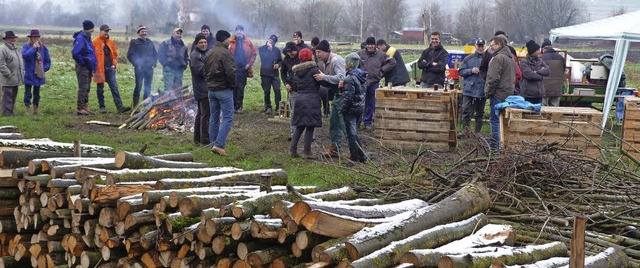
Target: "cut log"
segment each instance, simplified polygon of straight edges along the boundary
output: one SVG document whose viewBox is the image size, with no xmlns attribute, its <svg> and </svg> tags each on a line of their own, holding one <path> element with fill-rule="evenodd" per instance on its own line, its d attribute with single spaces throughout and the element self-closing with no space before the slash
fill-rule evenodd
<svg viewBox="0 0 640 268">
<path fill-rule="evenodd" d="M 229 258 L 224 258 L 219 261 L 218 262 L 216 267 L 219 268 L 229 268 L 233 267 L 233 265 L 238 259 L 234 257 L 227 257 Z"/>
<path fill-rule="evenodd" d="M 59 267 L 64 264 L 65 266 L 68 262 L 65 262 L 65 258 L 66 254 L 63 252 L 53 252 L 55 253 L 50 253 L 46 255 L 46 260 L 47 266 L 45 267 Z"/>
<path fill-rule="evenodd" d="M 327 201 L 348 200 L 355 199 L 358 195 L 349 187 L 343 187 L 336 189 L 315 193 L 308 194 L 304 195 L 303 200 L 314 201 Z"/>
<path fill-rule="evenodd" d="M 11 177 L 14 179 L 21 179 L 28 175 L 28 167 L 19 167 L 21 168 L 16 168 L 12 170 Z"/>
<path fill-rule="evenodd" d="M 249 253 L 266 248 L 267 246 L 266 244 L 260 243 L 256 241 L 252 241 L 248 242 L 241 242 L 238 244 L 236 253 L 240 260 L 246 260 Z"/>
<path fill-rule="evenodd" d="M 217 235 L 212 241 L 212 247 L 211 247 L 214 253 L 220 255 L 220 254 L 229 253 L 233 252 L 233 249 L 237 248 L 239 241 L 233 239 L 229 236 L 225 235 Z"/>
<path fill-rule="evenodd" d="M 213 236 L 217 234 L 222 234 L 230 232 L 233 224 L 236 223 L 236 219 L 231 217 L 224 217 L 220 218 L 212 218 L 205 220 L 205 224 L 204 226 L 208 236 Z"/>
<path fill-rule="evenodd" d="M 566 245 L 560 242 L 554 242 L 549 244 L 528 246 L 521 248 L 513 248 L 509 249 L 503 248 L 496 248 L 496 251 L 487 253 L 475 253 L 455 255 L 449 255 L 441 257 L 438 261 L 438 267 L 448 268 L 449 267 L 490 267 L 495 262 L 500 262 L 508 265 L 525 264 L 553 257 L 562 257 L 567 255 L 568 249 Z"/>
<path fill-rule="evenodd" d="M 126 218 L 126 216 L 132 213 L 137 212 L 144 210 L 150 210 L 153 208 L 153 204 L 144 204 L 142 200 L 142 198 L 128 199 L 124 200 L 121 198 L 121 199 L 117 201 L 117 206 L 119 214 L 119 215 L 121 219 Z"/>
<path fill-rule="evenodd" d="M 124 222 L 124 229 L 127 230 L 131 230 L 138 227 L 142 225 L 151 224 L 155 222 L 155 217 L 152 210 L 145 210 L 137 212 L 127 215 Z"/>
<path fill-rule="evenodd" d="M 0 139 L 9 140 L 19 140 L 26 139 L 26 137 L 21 133 L 0 133 Z"/>
<path fill-rule="evenodd" d="M 74 256 L 79 257 L 81 256 L 82 252 L 86 250 L 88 246 L 84 241 L 80 235 L 71 235 L 68 239 L 69 252 Z"/>
<path fill-rule="evenodd" d="M 241 201 L 232 209 L 232 214 L 236 219 L 241 220 L 249 218 L 255 215 L 262 215 L 267 214 L 272 207 L 273 207 L 274 203 L 280 200 L 296 200 L 293 195 L 286 192 L 272 192 L 260 196 Z"/>
<path fill-rule="evenodd" d="M 120 182 L 133 182 L 157 180 L 165 178 L 195 178 L 206 177 L 235 172 L 241 172 L 241 169 L 230 167 L 217 167 L 215 168 L 166 168 L 144 169 L 138 169 L 132 170 L 128 169 L 113 171 L 109 171 L 107 174 L 107 184 L 110 185 Z"/>
<path fill-rule="evenodd" d="M 12 188 L 0 188 L 0 199 L 8 200 L 12 199 L 16 200 L 20 197 L 21 193 L 19 189 L 14 187 L 10 187 Z"/>
<path fill-rule="evenodd" d="M 246 257 L 247 263 L 253 267 L 261 267 L 270 263 L 276 258 L 288 255 L 288 249 L 278 246 L 275 247 L 267 248 L 268 249 L 259 250 L 249 253 Z"/>
<path fill-rule="evenodd" d="M 329 202 L 322 202 L 304 201 L 298 202 L 291 208 L 290 212 L 295 222 L 299 224 L 303 217 L 312 210 L 321 210 L 332 213 L 357 218 L 382 218 L 391 217 L 403 212 L 414 210 L 428 206 L 427 203 L 419 199 L 413 199 L 411 200 L 403 201 L 398 203 L 373 206 L 336 205 Z"/>
<path fill-rule="evenodd" d="M 148 250 L 154 247 L 158 239 L 159 233 L 158 229 L 144 234 L 140 239 L 140 243 L 143 249 Z"/>
<path fill-rule="evenodd" d="M 146 267 L 163 267 L 162 263 L 160 261 L 158 252 L 155 250 L 150 250 L 143 254 L 141 258 L 142 264 L 143 262 Z"/>
<path fill-rule="evenodd" d="M 28 258 L 24 258 L 20 260 L 15 260 L 14 256 L 4 256 L 0 258 L 0 267 L 9 268 L 13 268 L 28 267 L 32 264 L 30 264 L 30 260 Z"/>
<path fill-rule="evenodd" d="M 194 224 L 200 221 L 201 220 L 197 217 L 186 217 L 181 215 L 181 213 L 174 213 L 167 215 L 167 216 L 164 222 L 165 222 L 166 230 L 170 233 L 179 232 L 184 228 Z"/>
<path fill-rule="evenodd" d="M 16 126 L 6 125 L 4 126 L 0 126 L 0 133 L 20 133 L 20 131 L 18 127 Z"/>
<path fill-rule="evenodd" d="M 294 233 L 290 232 L 288 228 L 280 228 L 278 231 L 278 237 L 277 239 L 278 243 L 283 244 L 289 244 L 295 241 L 296 239 L 296 233 Z"/>
<path fill-rule="evenodd" d="M 629 259 L 625 253 L 619 248 L 609 247 L 604 251 L 594 256 L 586 257 L 584 263 L 584 267 L 596 268 L 597 267 L 627 267 L 629 264 Z M 568 264 L 567 266 L 561 266 L 564 268 L 569 268 Z"/>
<path fill-rule="evenodd" d="M 15 168 L 28 166 L 30 160 L 37 159 L 60 157 L 73 157 L 73 152 L 58 152 L 44 151 L 8 150 L 0 152 L 0 168 Z M 84 157 L 112 157 L 115 155 L 103 154 L 89 154 Z"/>
<path fill-rule="evenodd" d="M 210 177 L 191 179 L 163 179 L 157 182 L 155 186 L 156 190 L 179 189 L 199 187 L 226 186 L 240 183 L 245 184 L 249 183 L 254 184 L 264 184 L 269 183 L 264 181 L 264 175 L 269 175 L 271 185 L 285 185 L 287 182 L 287 173 L 281 169 L 266 169 L 264 170 L 259 170 L 225 174 Z"/>
<path fill-rule="evenodd" d="M 97 251 L 83 251 L 80 257 L 80 259 L 81 267 L 86 268 L 92 268 L 96 266 L 102 259 L 101 253 Z"/>
<path fill-rule="evenodd" d="M 116 224 L 121 221 L 117 209 L 113 208 L 105 207 L 107 208 L 103 208 L 100 212 L 98 221 L 101 226 L 108 227 L 115 227 Z"/>
<path fill-rule="evenodd" d="M 228 194 L 206 195 L 193 195 L 183 198 L 180 202 L 179 206 L 179 210 L 183 216 L 195 216 L 200 214 L 203 209 L 214 207 L 220 207 L 229 204 L 238 200 L 242 200 L 247 199 L 253 196 L 243 193 L 239 193 L 237 194 Z"/>
<path fill-rule="evenodd" d="M 490 208 L 491 202 L 490 196 L 488 190 L 480 183 L 466 185 L 450 196 L 431 206 L 411 212 L 406 212 L 395 217 L 401 218 L 403 214 L 408 214 L 404 220 L 399 220 L 381 224 L 355 234 L 345 243 L 351 259 L 356 260 L 363 256 L 367 255 L 403 237 L 407 237 L 429 228 L 449 222 L 462 220 L 484 211 Z"/>
<path fill-rule="evenodd" d="M 331 213 L 320 210 L 312 210 L 301 220 L 301 224 L 308 230 L 314 233 L 334 238 L 348 236 L 356 233 L 366 227 L 371 227 L 382 223 L 397 222 L 410 217 L 411 212 L 407 212 L 388 218 L 381 218 L 365 219 L 349 217 Z"/>
<path fill-rule="evenodd" d="M 119 198 L 133 195 L 140 194 L 146 191 L 152 190 L 154 188 L 147 185 L 112 185 L 107 187 L 99 188 L 95 188 L 91 190 L 90 199 L 93 203 L 102 204 L 111 204 L 115 205 Z"/>
<path fill-rule="evenodd" d="M 296 237 L 295 241 L 299 249 L 304 250 L 308 248 L 312 248 L 319 244 L 324 242 L 328 240 L 329 238 L 327 237 L 318 235 L 313 233 L 309 231 L 301 231 L 296 234 Z M 285 228 L 280 228 L 283 229 Z"/>
<path fill-rule="evenodd" d="M 346 249 L 343 244 L 348 239 L 345 237 L 331 239 L 325 242 L 314 247 L 311 254 L 313 262 L 317 263 L 320 262 L 329 263 L 333 263 L 338 262 L 344 259 L 348 258 L 348 253 Z"/>
<path fill-rule="evenodd" d="M 223 193 L 238 193 L 255 192 L 259 192 L 260 188 L 257 186 L 233 186 L 229 187 L 209 187 L 195 188 L 181 189 L 163 190 L 149 191 L 149 194 L 164 193 L 169 193 L 167 194 L 159 194 L 163 196 L 169 195 L 169 201 L 168 205 L 171 207 L 177 207 L 180 200 L 184 197 L 191 195 L 211 195 Z"/>
<path fill-rule="evenodd" d="M 149 156 L 145 156 L 138 153 L 134 153 L 123 151 L 121 151 L 116 154 L 115 158 L 116 168 L 122 168 L 146 169 L 153 168 L 163 168 L 161 167 L 170 168 L 205 168 L 209 166 L 204 163 L 184 162 L 174 161 L 170 161 L 154 158 Z"/>
<path fill-rule="evenodd" d="M 293 267 L 296 263 L 296 261 L 291 258 L 287 256 L 282 256 L 272 260 L 271 266 L 274 268 L 284 268 Z"/>
<path fill-rule="evenodd" d="M 370 267 L 378 265 L 387 266 L 391 266 L 398 263 L 402 255 L 410 250 L 417 248 L 433 248 L 447 243 L 447 242 L 463 238 L 469 235 L 475 230 L 484 226 L 488 223 L 487 217 L 483 214 L 478 214 L 466 220 L 461 221 L 438 226 L 425 230 L 407 238 L 394 242 L 387 246 L 355 261 L 350 264 L 349 267 Z"/>
<path fill-rule="evenodd" d="M 250 237 L 250 228 L 251 222 L 249 221 L 245 221 L 243 222 L 237 222 L 232 225 L 231 230 L 231 236 L 233 240 L 239 241 L 243 241 L 247 238 Z"/>
<path fill-rule="evenodd" d="M 63 143 L 50 141 L 36 140 L 6 140 L 0 139 L 0 147 L 6 147 L 28 149 L 39 151 L 67 152 L 74 153 L 74 147 L 73 143 Z M 115 154 L 113 148 L 105 146 L 87 145 L 81 145 L 82 154 Z"/>
</svg>

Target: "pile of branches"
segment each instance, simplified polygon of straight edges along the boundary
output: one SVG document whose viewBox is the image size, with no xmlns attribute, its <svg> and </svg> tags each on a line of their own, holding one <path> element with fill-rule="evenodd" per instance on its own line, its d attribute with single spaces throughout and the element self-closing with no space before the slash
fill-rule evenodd
<svg viewBox="0 0 640 268">
<path fill-rule="evenodd" d="M 152 130 L 167 129 L 182 132 L 192 132 L 196 111 L 196 105 L 194 99 L 193 92 L 189 89 L 189 85 L 162 92 L 161 96 L 147 98 L 132 110 L 131 116 L 120 128 L 128 128 L 141 130 L 144 129 L 154 129 Z"/>
</svg>

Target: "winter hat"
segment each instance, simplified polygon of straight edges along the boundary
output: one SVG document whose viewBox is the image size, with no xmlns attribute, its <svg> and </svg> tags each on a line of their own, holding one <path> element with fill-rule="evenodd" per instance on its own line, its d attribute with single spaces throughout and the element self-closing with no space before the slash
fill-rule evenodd
<svg viewBox="0 0 640 268">
<path fill-rule="evenodd" d="M 268 38 L 273 41 L 271 42 L 274 44 L 276 44 L 278 41 L 278 37 L 276 35 L 272 35 Z"/>
<path fill-rule="evenodd" d="M 331 51 L 329 42 L 326 40 L 321 40 L 317 46 L 316 45 L 316 50 L 320 50 L 325 52 L 329 52 Z"/>
<path fill-rule="evenodd" d="M 348 70 L 349 69 L 354 69 L 359 67 L 361 59 L 359 55 L 357 53 L 353 52 L 352 52 L 345 57 L 345 64 Z"/>
<path fill-rule="evenodd" d="M 143 30 L 147 30 L 147 27 L 143 25 L 139 25 L 137 28 L 137 32 L 138 34 L 141 30 L 145 29 Z"/>
<path fill-rule="evenodd" d="M 200 40 L 205 39 L 205 40 L 207 39 L 205 35 L 202 33 L 198 33 L 195 37 L 194 45 L 195 44 L 197 44 Z"/>
<path fill-rule="evenodd" d="M 84 20 L 82 24 L 83 26 L 83 30 L 89 30 L 94 28 L 95 27 L 93 22 L 89 20 L 85 20 L 85 22 Z"/>
<path fill-rule="evenodd" d="M 387 45 L 386 41 L 384 39 L 380 39 L 376 41 L 376 45 L 378 46 L 383 45 Z"/>
<path fill-rule="evenodd" d="M 550 47 L 552 46 L 551 41 L 547 38 L 545 38 L 541 46 L 541 47 L 545 48 L 543 47 Z"/>
<path fill-rule="evenodd" d="M 231 37 L 231 34 L 228 32 L 224 30 L 218 30 L 216 34 L 216 40 L 219 42 L 224 42 L 226 39 Z"/>
<path fill-rule="evenodd" d="M 311 41 L 311 45 L 313 46 L 317 46 L 318 45 L 320 41 L 318 37 L 313 37 Z"/>
<path fill-rule="evenodd" d="M 235 29 L 235 31 L 239 31 L 238 30 L 244 31 L 244 26 L 242 25 L 237 25 Z"/>
<path fill-rule="evenodd" d="M 376 43 L 376 41 L 374 37 L 368 37 L 365 42 L 366 45 L 375 45 Z"/>
<path fill-rule="evenodd" d="M 495 32 L 494 36 L 503 35 L 507 37 L 506 33 L 503 31 L 501 30 L 499 30 Z"/>
<path fill-rule="evenodd" d="M 298 57 L 301 62 L 311 61 L 312 60 L 312 56 L 313 54 L 311 50 L 307 48 L 303 48 L 305 49 L 300 50 Z"/>
<path fill-rule="evenodd" d="M 528 52 L 529 55 L 532 55 L 535 51 L 539 51 L 540 49 L 540 45 L 539 45 L 533 40 L 529 40 L 526 44 L 526 45 Z"/>
<path fill-rule="evenodd" d="M 296 37 L 296 36 L 302 38 L 302 34 L 301 31 L 295 31 L 293 36 Z"/>
<path fill-rule="evenodd" d="M 206 25 L 202 25 L 201 30 L 201 31 L 206 29 L 210 31 L 211 30 L 210 26 L 205 24 Z"/>
<path fill-rule="evenodd" d="M 283 50 L 285 53 L 291 51 L 298 51 L 298 49 L 295 43 L 293 42 L 287 42 L 284 49 Z"/>
</svg>

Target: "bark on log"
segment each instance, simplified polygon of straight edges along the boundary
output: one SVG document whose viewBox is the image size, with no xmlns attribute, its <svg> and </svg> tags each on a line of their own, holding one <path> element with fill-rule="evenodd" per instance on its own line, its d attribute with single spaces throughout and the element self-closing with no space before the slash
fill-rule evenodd
<svg viewBox="0 0 640 268">
<path fill-rule="evenodd" d="M 22 133 L 0 133 L 0 139 L 11 140 L 19 140 L 26 139 L 26 135 L 25 137 Z"/>
<path fill-rule="evenodd" d="M 252 198 L 242 201 L 238 202 L 238 204 L 232 208 L 232 214 L 236 219 L 241 220 L 249 218 L 255 215 L 262 215 L 267 214 L 272 206 L 273 208 L 274 203 L 280 200 L 294 200 L 299 199 L 292 195 L 286 192 L 272 192 L 264 195 Z"/>
<path fill-rule="evenodd" d="M 239 241 L 243 241 L 250 237 L 250 228 L 251 222 L 249 221 L 246 221 L 242 222 L 237 222 L 232 225 L 231 230 L 231 236 L 233 240 Z"/>
<path fill-rule="evenodd" d="M 498 248 L 495 252 L 483 253 L 475 253 L 443 256 L 438 261 L 438 268 L 461 267 L 490 267 L 495 262 L 500 262 L 508 265 L 525 264 L 553 257 L 562 257 L 567 255 L 568 249 L 566 245 L 560 242 L 554 242 L 549 244 L 528 246 L 521 248 L 514 248 L 510 249 Z"/>
<path fill-rule="evenodd" d="M 333 263 L 338 262 L 349 257 L 346 248 L 343 244 L 349 238 L 345 237 L 331 239 L 325 242 L 314 247 L 311 253 L 312 259 L 316 263 L 320 262 L 329 263 Z"/>
<path fill-rule="evenodd" d="M 204 187 L 219 186 L 232 185 L 240 183 L 245 184 L 249 183 L 256 184 L 266 184 L 263 175 L 270 175 L 270 181 L 271 185 L 285 185 L 287 182 L 287 173 L 281 169 L 267 169 L 263 170 L 257 170 L 226 174 L 203 178 L 191 179 L 163 179 L 157 182 L 154 188 L 158 190 L 175 189 L 179 189 L 199 187 Z"/>
<path fill-rule="evenodd" d="M 19 128 L 16 126 L 7 125 L 3 126 L 0 126 L 0 133 L 20 133 Z"/>
<path fill-rule="evenodd" d="M 368 219 L 354 218 L 331 213 L 320 210 L 312 210 L 299 222 L 308 230 L 318 234 L 334 238 L 348 236 L 356 233 L 366 227 L 372 227 L 384 223 L 397 222 L 409 217 L 409 212 L 402 213 L 393 217 Z"/>
<path fill-rule="evenodd" d="M 629 259 L 625 253 L 619 248 L 613 247 L 609 247 L 604 251 L 596 255 L 585 258 L 584 267 L 587 268 L 613 267 L 627 267 L 629 264 Z M 569 268 L 569 266 L 563 266 L 563 268 Z"/>
<path fill-rule="evenodd" d="M 211 246 L 214 253 L 219 255 L 221 254 L 228 253 L 232 253 L 233 249 L 237 248 L 239 241 L 233 239 L 229 236 L 225 235 L 217 235 L 212 241 L 212 246 Z"/>
<path fill-rule="evenodd" d="M 168 200 L 168 205 L 171 207 L 177 207 L 181 199 L 187 196 L 192 195 L 211 195 L 225 193 L 231 194 L 234 193 L 256 193 L 260 192 L 260 186 L 230 186 L 228 187 L 209 187 L 193 188 L 183 189 L 163 190 L 149 191 L 152 192 L 168 192 L 169 199 Z"/>
<path fill-rule="evenodd" d="M 183 216 L 192 216 L 199 215 L 203 209 L 214 207 L 220 207 L 229 204 L 238 200 L 242 200 L 247 199 L 253 197 L 243 193 L 239 193 L 237 194 L 228 194 L 206 195 L 193 195 L 183 198 L 180 202 L 179 206 L 179 210 Z"/>
<path fill-rule="evenodd" d="M 118 199 L 122 197 L 125 197 L 143 193 L 143 192 L 148 191 L 153 189 L 153 187 L 146 185 L 112 185 L 106 187 L 100 188 L 96 188 L 92 189 L 90 195 L 90 199 L 93 203 L 102 204 L 111 204 L 115 205 Z"/>
<path fill-rule="evenodd" d="M 124 227 L 125 231 L 131 230 L 138 227 L 142 225 L 151 224 L 155 222 L 155 217 L 152 210 L 145 210 L 137 212 L 127 215 L 124 222 Z"/>
<path fill-rule="evenodd" d="M 62 152 L 40 151 L 14 150 L 6 150 L 1 152 L 0 153 L 0 168 L 15 168 L 28 166 L 30 160 L 37 159 L 60 157 L 73 157 L 73 152 Z M 85 154 L 85 157 L 113 157 L 113 154 Z"/>
<path fill-rule="evenodd" d="M 296 261 L 291 258 L 287 256 L 282 256 L 272 260 L 272 263 L 271 264 L 272 268 L 284 268 L 293 267 L 296 263 Z"/>
<path fill-rule="evenodd" d="M 343 187 L 336 189 L 315 193 L 308 194 L 304 195 L 303 200 L 318 201 L 327 201 L 348 200 L 355 199 L 358 195 L 349 187 Z"/>
<path fill-rule="evenodd" d="M 431 206 L 411 212 L 405 212 L 408 217 L 404 220 L 394 221 L 378 225 L 367 230 L 354 234 L 345 244 L 351 260 L 356 260 L 377 250 L 402 237 L 407 237 L 415 234 L 425 229 L 449 222 L 462 220 L 484 211 L 490 208 L 491 202 L 490 196 L 488 190 L 480 183 L 467 185 L 443 200 Z M 402 217 L 401 214 L 395 217 Z"/>
<path fill-rule="evenodd" d="M 26 258 L 19 260 L 20 261 L 15 260 L 14 256 L 4 256 L 0 258 L 0 268 L 21 268 L 30 266 L 30 260 Z"/>
<path fill-rule="evenodd" d="M 148 267 L 154 268 L 157 267 L 163 267 L 162 264 L 159 259 L 159 253 L 155 250 L 150 250 L 142 255 L 141 259 L 142 263 Z"/>
<path fill-rule="evenodd" d="M 143 204 L 143 202 L 141 198 L 122 200 L 122 198 L 117 202 L 117 206 L 120 218 L 122 219 L 126 218 L 126 216 L 132 213 L 137 212 L 144 210 L 149 210 L 153 208 L 153 204 Z"/>
<path fill-rule="evenodd" d="M 101 252 L 97 251 L 83 251 L 80 257 L 80 259 L 81 267 L 86 268 L 92 268 L 96 266 L 96 264 L 102 260 Z"/>
<path fill-rule="evenodd" d="M 145 156 L 138 153 L 134 153 L 123 151 L 121 151 L 116 154 L 115 159 L 116 167 L 121 169 L 126 168 L 142 169 L 157 168 L 205 168 L 209 166 L 204 163 L 184 162 L 163 160 L 148 156 Z"/>
<path fill-rule="evenodd" d="M 158 159 L 170 161 L 187 162 L 193 162 L 194 158 L 192 153 L 180 153 L 170 154 L 156 155 L 150 156 L 157 159 Z"/>
<path fill-rule="evenodd" d="M 235 222 L 236 224 L 236 220 L 235 218 L 227 217 L 224 217 L 220 218 L 212 218 L 205 220 L 205 224 L 204 226 L 208 236 L 213 236 L 217 234 L 222 234 L 230 232 L 232 227 Z"/>
<path fill-rule="evenodd" d="M 296 233 L 294 233 L 290 232 L 288 228 L 280 228 L 278 231 L 278 237 L 277 239 L 278 243 L 283 244 L 288 244 L 294 242 L 296 239 Z"/>
<path fill-rule="evenodd" d="M 299 224 L 303 217 L 312 210 L 321 210 L 335 214 L 358 218 L 382 218 L 391 217 L 400 213 L 421 208 L 428 206 L 427 203 L 419 199 L 413 199 L 411 200 L 403 201 L 398 203 L 372 206 L 336 205 L 329 202 L 324 202 L 304 201 L 298 202 L 291 208 L 290 212 L 295 222 Z"/>
<path fill-rule="evenodd" d="M 121 221 L 117 209 L 113 208 L 106 207 L 106 208 L 101 209 L 98 221 L 101 226 L 108 227 L 115 227 L 116 224 Z"/>
<path fill-rule="evenodd" d="M 278 246 L 274 247 L 268 248 L 267 249 L 259 250 L 249 253 L 246 258 L 247 262 L 253 267 L 260 267 L 268 264 L 272 262 L 276 258 L 288 255 L 288 249 Z"/>
<path fill-rule="evenodd" d="M 128 169 L 113 171 L 109 171 L 107 174 L 107 184 L 110 185 L 120 182 L 156 181 L 160 179 L 169 178 L 197 178 L 206 177 L 235 172 L 240 172 L 244 170 L 231 167 L 217 167 L 215 168 L 166 168 L 144 169 L 138 169 L 132 170 Z"/>
<path fill-rule="evenodd" d="M 301 231 L 296 234 L 296 236 L 295 241 L 298 247 L 302 250 L 304 250 L 308 248 L 312 248 L 319 244 L 320 244 L 328 240 L 329 238 L 315 234 L 309 231 Z M 286 228 L 282 228 L 280 229 L 284 229 Z"/>
<path fill-rule="evenodd" d="M 0 147 L 6 147 L 28 149 L 39 151 L 66 152 L 74 153 L 74 147 L 73 143 L 63 143 L 50 141 L 34 140 L 6 140 L 0 139 Z M 82 154 L 115 154 L 113 148 L 105 146 L 89 145 L 81 145 Z"/>
<path fill-rule="evenodd" d="M 21 193 L 19 189 L 14 187 L 10 187 L 12 188 L 0 188 L 0 199 L 10 200 L 11 199 L 17 200 L 20 197 Z"/>
</svg>

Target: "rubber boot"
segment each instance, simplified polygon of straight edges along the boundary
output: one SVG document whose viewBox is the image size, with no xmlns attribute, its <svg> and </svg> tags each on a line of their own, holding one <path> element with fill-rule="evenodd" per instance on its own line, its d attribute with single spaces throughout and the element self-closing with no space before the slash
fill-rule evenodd
<svg viewBox="0 0 640 268">
<path fill-rule="evenodd" d="M 357 156 L 357 161 L 364 163 L 367 161 L 367 158 L 363 150 L 362 144 L 358 139 L 356 142 L 356 148 L 355 152 Z"/>
<path fill-rule="evenodd" d="M 138 105 L 139 101 L 139 95 L 138 97 L 134 97 L 133 100 L 133 107 L 136 107 Z"/>
<path fill-rule="evenodd" d="M 349 159 L 352 161 L 356 162 L 360 162 L 360 155 L 358 151 L 359 150 L 358 145 L 356 141 L 350 141 L 349 144 L 349 150 L 350 154 Z"/>
<path fill-rule="evenodd" d="M 483 121 L 481 120 L 476 120 L 475 123 L 475 133 L 477 134 L 481 133 L 481 130 L 483 125 Z"/>
</svg>

